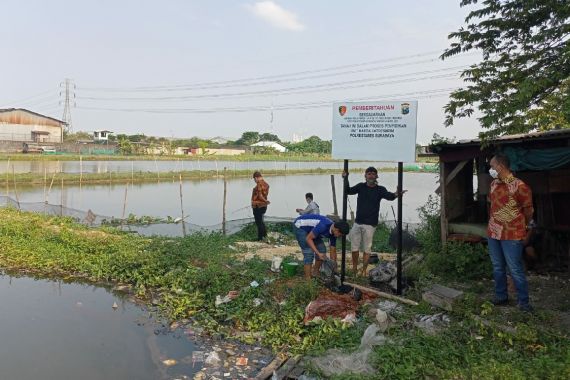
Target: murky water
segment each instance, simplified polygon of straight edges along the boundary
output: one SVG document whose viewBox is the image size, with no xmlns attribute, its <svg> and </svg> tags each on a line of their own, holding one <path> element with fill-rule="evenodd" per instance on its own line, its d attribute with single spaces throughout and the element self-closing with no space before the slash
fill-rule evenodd
<svg viewBox="0 0 570 380">
<path fill-rule="evenodd" d="M 104 288 L 23 277 L 11 277 L 5 274 L 0 275 L 0 379 L 38 379 L 51 380 L 72 379 L 91 380 L 114 379 L 171 379 L 181 375 L 191 376 L 201 368 L 182 363 L 183 359 L 191 355 L 195 347 L 192 341 L 169 334 L 154 334 L 156 326 L 149 318 L 148 314 L 137 305 L 121 299 Z M 178 365 L 168 368 L 161 362 L 168 358 L 178 360 Z M 115 310 L 111 307 L 115 301 L 119 307 Z"/>
<path fill-rule="evenodd" d="M 124 208 L 126 217 L 130 213 L 140 216 L 145 215 L 160 217 L 177 217 L 181 215 L 179 180 L 163 181 L 159 183 L 110 185 L 65 186 L 62 192 L 60 187 L 54 185 L 47 197 L 44 193 L 44 187 L 17 188 L 20 202 L 42 202 L 46 197 L 50 204 L 59 205 L 85 211 L 89 209 L 99 215 L 122 217 Z M 294 209 L 306 207 L 305 192 L 312 192 L 324 215 L 334 211 L 330 175 L 290 175 L 265 177 L 270 186 L 268 216 L 285 217 L 293 217 L 297 215 Z M 222 223 L 224 180 L 217 180 L 192 180 L 183 182 L 182 199 L 186 221 L 203 227 Z M 417 209 L 425 204 L 429 195 L 434 193 L 437 186 L 437 175 L 428 173 L 404 173 L 404 188 L 408 190 L 403 199 L 403 221 L 415 223 L 419 221 Z M 227 193 L 226 220 L 233 220 L 253 217 L 249 207 L 253 180 L 248 178 L 228 179 Z M 390 191 L 395 191 L 397 184 L 397 173 L 381 173 L 378 181 Z M 397 201 L 391 202 L 383 200 L 381 204 L 381 218 L 388 220 L 393 220 L 392 206 L 397 213 Z M 335 175 L 338 213 L 342 213 L 342 179 L 340 175 Z M 351 185 L 363 180 L 362 174 L 351 174 Z M 356 210 L 356 196 L 349 196 L 349 210 Z"/>
<path fill-rule="evenodd" d="M 86 173 L 131 172 L 171 172 L 199 170 L 204 171 L 223 171 L 224 167 L 231 171 L 236 170 L 278 170 L 323 169 L 337 169 L 341 171 L 344 163 L 340 161 L 300 161 L 293 158 L 291 160 L 275 161 L 247 161 L 207 160 L 194 160 L 120 161 L 67 161 L 6 161 L 0 162 L 0 173 L 32 173 L 39 174 L 59 172 L 77 174 L 81 172 Z M 374 166 L 378 168 L 396 167 L 396 163 L 382 162 L 356 162 L 351 162 L 351 168 L 365 168 L 369 166 Z"/>
</svg>

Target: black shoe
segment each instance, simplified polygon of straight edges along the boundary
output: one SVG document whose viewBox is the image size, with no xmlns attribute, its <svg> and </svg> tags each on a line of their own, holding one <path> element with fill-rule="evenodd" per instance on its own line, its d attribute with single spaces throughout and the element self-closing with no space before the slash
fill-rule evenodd
<svg viewBox="0 0 570 380">
<path fill-rule="evenodd" d="M 520 311 L 527 313 L 531 313 L 535 310 L 534 309 L 530 304 L 525 304 L 527 305 L 520 305 L 518 306 Z"/>
<path fill-rule="evenodd" d="M 493 298 L 491 301 L 492 304 L 496 306 L 503 306 L 508 305 L 508 298 L 506 299 L 501 300 L 496 298 Z"/>
</svg>

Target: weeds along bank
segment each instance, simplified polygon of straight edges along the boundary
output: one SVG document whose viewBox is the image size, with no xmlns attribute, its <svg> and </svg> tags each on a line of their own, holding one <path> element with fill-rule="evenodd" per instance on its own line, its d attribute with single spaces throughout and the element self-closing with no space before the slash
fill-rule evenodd
<svg viewBox="0 0 570 380">
<path fill-rule="evenodd" d="M 269 271 L 269 263 L 260 259 L 238 260 L 235 242 L 253 237 L 248 229 L 228 238 L 219 234 L 194 234 L 185 238 L 148 238 L 120 232 L 111 228 L 89 229 L 66 218 L 55 218 L 8 209 L 0 209 L 0 267 L 32 274 L 70 279 L 78 278 L 94 282 L 109 282 L 129 285 L 132 292 L 148 302 L 157 303 L 168 319 L 189 320 L 202 326 L 208 332 L 266 345 L 296 353 L 320 354 L 327 348 L 337 347 L 348 352 L 356 348 L 366 326 L 374 320 L 365 307 L 359 313 L 359 321 L 351 327 L 332 319 L 306 326 L 303 322 L 305 306 L 323 290 L 315 283 L 308 285 L 299 278 L 283 278 Z M 570 343 L 566 332 L 556 329 L 555 316 L 547 311 L 540 311 L 531 317 L 514 312 L 507 323 L 503 312 L 482 301 L 477 294 L 468 291 L 464 300 L 449 316 L 451 321 L 447 327 L 434 334 L 418 328 L 414 323 L 418 316 L 440 312 L 423 302 L 417 307 L 407 307 L 392 315 L 394 321 L 385 333 L 388 342 L 374 349 L 369 359 L 376 372 L 372 376 L 341 374 L 334 378 L 355 379 L 417 379 L 421 378 L 486 379 L 570 379 Z M 443 268 L 433 274 L 430 270 L 441 264 L 436 261 L 437 242 L 429 240 L 429 225 L 425 223 L 418 233 L 425 248 L 433 244 L 422 263 L 418 265 L 415 285 L 405 296 L 419 300 L 422 283 L 447 271 Z M 239 296 L 231 302 L 215 306 L 215 297 L 233 290 L 240 290 Z M 460 264 L 446 270 L 466 274 L 473 263 Z M 514 332 L 509 334 L 500 329 L 500 324 L 508 324 Z M 452 257 L 445 257 L 445 265 L 452 265 Z M 490 320 L 493 324 L 483 325 L 479 318 Z M 288 232 L 286 225 L 279 231 Z M 380 229 L 381 234 L 387 233 L 387 229 Z M 260 285 L 252 288 L 252 281 Z"/>
</svg>

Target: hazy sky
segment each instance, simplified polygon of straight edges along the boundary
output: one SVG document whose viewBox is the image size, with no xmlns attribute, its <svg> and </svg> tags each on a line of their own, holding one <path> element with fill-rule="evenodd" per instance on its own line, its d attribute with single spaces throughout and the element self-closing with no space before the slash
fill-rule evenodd
<svg viewBox="0 0 570 380">
<path fill-rule="evenodd" d="M 0 78 L 0 107 L 25 108 L 62 119 L 63 109 L 60 83 L 70 77 L 75 85 L 72 118 L 74 131 L 106 129 L 119 133 L 175 137 L 238 137 L 246 130 L 275 133 L 284 140 L 291 140 L 293 135 L 331 137 L 332 102 L 350 100 L 419 100 L 418 143 L 428 143 L 434 133 L 450 137 L 465 138 L 475 137 L 479 130 L 475 119 L 459 121 L 451 128 L 443 128 L 443 108 L 451 89 L 460 85 L 458 70 L 479 59 L 474 54 L 443 61 L 436 59 L 448 45 L 447 35 L 461 26 L 468 10 L 459 7 L 459 0 L 409 1 L 366 0 L 359 1 L 313 0 L 239 1 L 225 0 L 97 0 L 3 0 L 0 33 L 3 51 Z"/>
</svg>

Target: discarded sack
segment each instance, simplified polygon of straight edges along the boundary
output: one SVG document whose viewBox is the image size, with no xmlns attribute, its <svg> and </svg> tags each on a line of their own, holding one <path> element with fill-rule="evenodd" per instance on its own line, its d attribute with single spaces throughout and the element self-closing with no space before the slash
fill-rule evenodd
<svg viewBox="0 0 570 380">
<path fill-rule="evenodd" d="M 307 324 L 317 317 L 324 319 L 328 317 L 343 319 L 349 314 L 355 314 L 358 307 L 357 302 L 348 295 L 337 295 L 331 294 L 329 295 L 323 295 L 308 304 L 305 310 L 305 314 L 304 323 Z"/>
<path fill-rule="evenodd" d="M 396 266 L 392 263 L 388 262 L 382 262 L 377 266 L 369 271 L 369 280 L 372 282 L 377 282 L 388 283 L 397 276 L 397 270 Z"/>
</svg>

